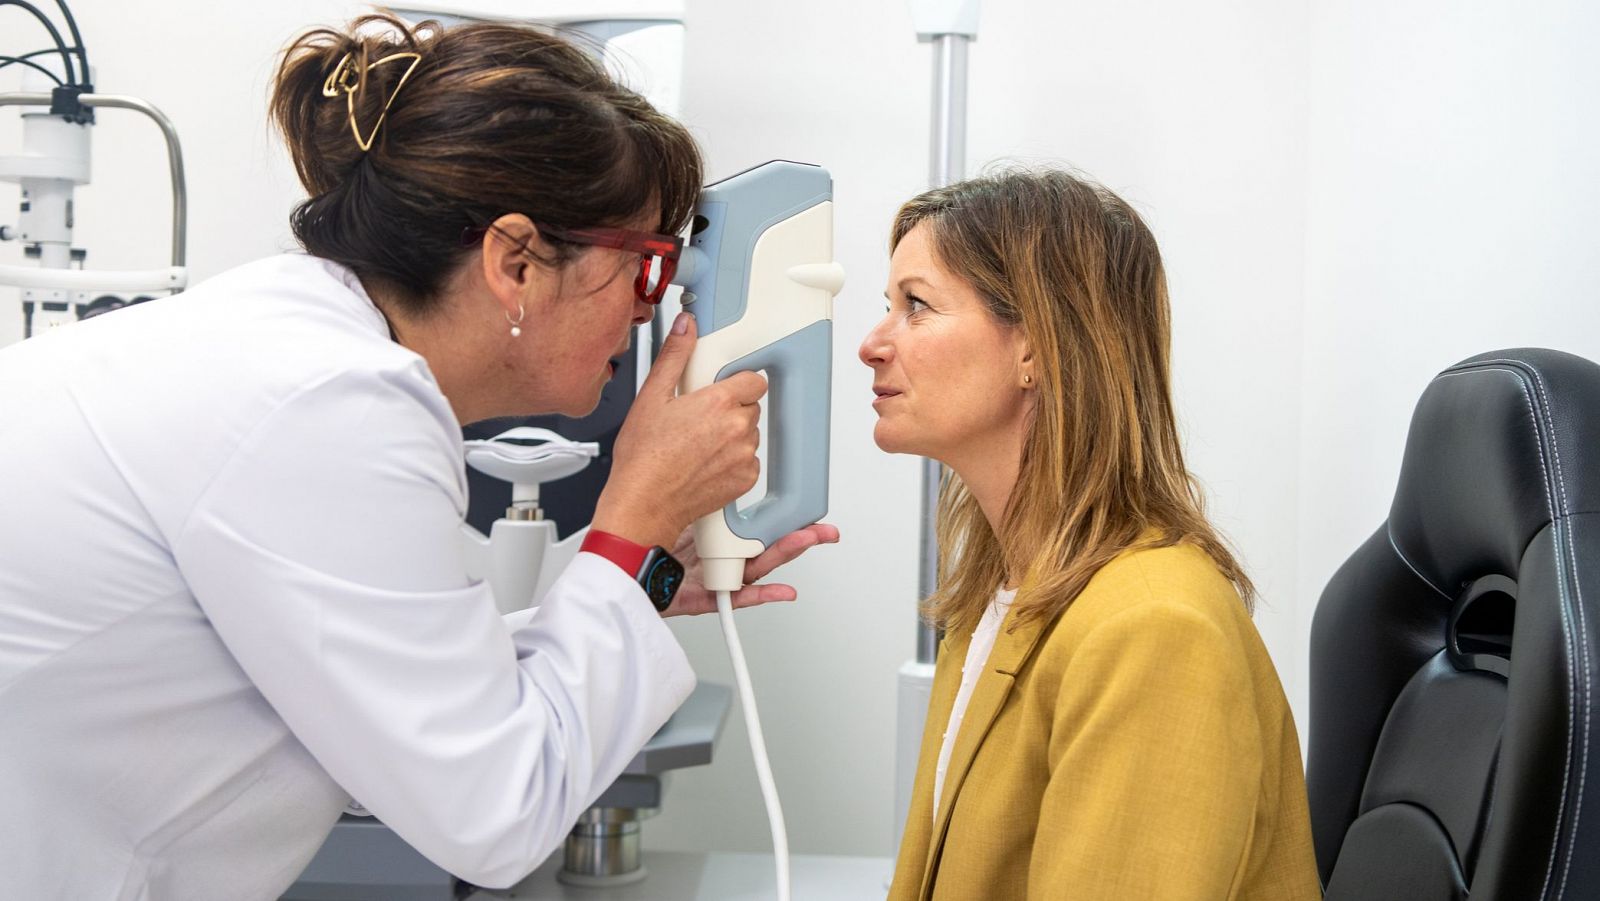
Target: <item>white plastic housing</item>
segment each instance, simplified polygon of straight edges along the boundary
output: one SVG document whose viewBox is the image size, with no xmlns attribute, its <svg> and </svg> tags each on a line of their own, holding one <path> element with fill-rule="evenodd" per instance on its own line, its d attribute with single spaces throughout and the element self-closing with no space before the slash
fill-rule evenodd
<svg viewBox="0 0 1600 901">
<path fill-rule="evenodd" d="M 500 612 L 507 613 L 526 608 L 538 600 L 577 553 L 587 528 L 559 541 L 555 522 L 544 519 L 500 519 L 493 524 L 488 538 L 469 525 L 462 525 L 463 550 L 469 576 L 488 581 Z M 466 462 L 480 472 L 511 483 L 513 504 L 536 504 L 540 484 L 574 475 L 588 466 L 601 451 L 597 442 L 573 442 L 548 429 L 517 426 L 488 439 L 463 442 Z M 514 443 L 519 440 L 541 442 L 535 445 Z"/>
<path fill-rule="evenodd" d="M 746 312 L 737 322 L 700 337 L 679 386 L 684 394 L 712 383 L 725 366 L 816 323 L 833 318 L 833 297 L 843 282 L 843 273 L 836 263 L 796 265 L 795 260 L 832 259 L 832 201 L 825 201 L 767 230 L 756 242 L 750 262 Z M 743 563 L 765 550 L 760 540 L 741 538 L 729 529 L 723 509 L 699 519 L 694 526 L 697 551 L 702 561 L 704 584 L 710 591 L 736 591 L 743 587 Z M 777 419 L 770 419 L 770 428 L 779 428 Z"/>
<path fill-rule="evenodd" d="M 72 185 L 89 184 L 91 171 L 89 126 L 70 123 L 61 118 L 42 112 L 28 112 L 21 115 L 23 126 L 23 145 L 20 155 L 0 156 L 0 180 L 19 183 L 24 179 L 44 179 L 64 181 Z"/>
<path fill-rule="evenodd" d="M 465 461 L 479 471 L 512 484 L 514 502 L 538 502 L 540 484 L 573 475 L 587 467 L 600 453 L 599 443 L 571 441 L 550 430 L 525 426 L 510 429 L 490 439 L 464 441 Z M 542 442 L 534 445 L 517 444 L 512 440 L 527 440 Z"/>
<path fill-rule="evenodd" d="M 976 38 L 978 29 L 979 0 L 908 0 L 915 30 L 922 39 L 949 34 Z"/>
<path fill-rule="evenodd" d="M 500 519 L 493 524 L 489 538 L 464 523 L 460 532 L 468 576 L 488 581 L 498 610 L 503 614 L 527 608 L 543 597 L 555 580 L 574 559 L 588 530 L 580 530 L 564 540 L 557 540 L 556 523 L 546 520 L 516 520 Z"/>
</svg>

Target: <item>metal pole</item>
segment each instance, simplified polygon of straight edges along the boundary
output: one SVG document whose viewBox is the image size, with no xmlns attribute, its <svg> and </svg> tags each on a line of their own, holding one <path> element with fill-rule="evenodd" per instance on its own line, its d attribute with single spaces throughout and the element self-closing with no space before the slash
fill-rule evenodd
<svg viewBox="0 0 1600 901">
<path fill-rule="evenodd" d="M 959 180 L 964 176 L 966 149 L 967 63 L 970 38 L 965 35 L 945 34 L 934 37 L 934 86 L 932 120 L 930 182 L 933 187 L 941 187 Z"/>
<path fill-rule="evenodd" d="M 967 64 L 970 35 L 942 34 L 933 38 L 934 83 L 931 123 L 930 183 L 932 187 L 941 187 L 960 180 L 964 175 L 966 151 Z M 919 581 L 919 593 L 922 598 L 930 597 L 938 587 L 938 549 L 936 521 L 940 488 L 944 477 L 944 467 L 937 461 L 925 458 L 922 469 L 922 512 Z M 930 664 L 936 662 L 939 638 L 936 630 L 918 617 L 916 662 Z"/>
<path fill-rule="evenodd" d="M 186 266 L 187 206 L 187 193 L 181 147 L 175 127 L 169 118 L 154 106 L 136 97 L 118 95 L 84 94 L 77 98 L 82 105 L 98 108 L 120 108 L 139 112 L 153 121 L 161 130 L 168 150 L 169 172 L 173 201 L 171 254 L 173 267 Z"/>
</svg>

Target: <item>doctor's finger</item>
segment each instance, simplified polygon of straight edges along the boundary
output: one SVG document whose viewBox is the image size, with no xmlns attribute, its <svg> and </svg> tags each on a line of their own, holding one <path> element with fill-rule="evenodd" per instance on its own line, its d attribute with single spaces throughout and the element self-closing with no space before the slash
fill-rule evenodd
<svg viewBox="0 0 1600 901">
<path fill-rule="evenodd" d="M 774 584 L 748 585 L 733 595 L 732 602 L 733 609 L 741 609 L 774 602 L 791 602 L 796 600 L 798 595 L 796 589 L 789 585 L 773 583 Z"/>
<path fill-rule="evenodd" d="M 639 391 L 640 395 L 657 396 L 663 399 L 671 398 L 675 392 L 697 342 L 697 322 L 691 314 L 679 313 L 679 319 L 674 322 L 673 332 L 666 338 Z M 677 330 L 680 325 L 684 328 L 680 334 Z"/>
<path fill-rule="evenodd" d="M 742 405 L 754 404 L 767 394 L 768 380 L 756 372 L 742 371 L 732 375 L 718 383 L 729 395 L 733 400 Z"/>
<path fill-rule="evenodd" d="M 828 523 L 818 523 L 790 533 L 780 538 L 758 556 L 747 561 L 744 573 L 745 582 L 750 583 L 759 580 L 777 568 L 797 558 L 813 547 L 823 544 L 837 543 L 840 536 L 838 528 Z"/>
</svg>

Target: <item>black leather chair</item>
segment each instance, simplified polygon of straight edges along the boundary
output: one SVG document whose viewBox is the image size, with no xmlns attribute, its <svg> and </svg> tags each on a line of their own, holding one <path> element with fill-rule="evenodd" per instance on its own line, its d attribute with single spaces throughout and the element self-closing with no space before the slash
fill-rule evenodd
<svg viewBox="0 0 1600 901">
<path fill-rule="evenodd" d="M 1600 646 L 1600 366 L 1569 354 L 1518 348 L 1475 356 L 1437 375 L 1416 405 L 1390 518 L 1337 572 L 1321 597 L 1312 629 L 1308 779 L 1317 857 L 1329 901 L 1591 901 L 1600 895 Z"/>
</svg>

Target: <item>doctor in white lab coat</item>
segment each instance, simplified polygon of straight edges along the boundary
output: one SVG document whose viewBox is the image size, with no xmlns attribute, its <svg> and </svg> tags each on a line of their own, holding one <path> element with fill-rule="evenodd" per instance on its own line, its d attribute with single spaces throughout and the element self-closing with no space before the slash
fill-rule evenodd
<svg viewBox="0 0 1600 901">
<path fill-rule="evenodd" d="M 557 847 L 574 821 L 690 692 L 695 676 L 660 615 L 616 554 L 581 553 L 532 615 L 500 619 L 486 585 L 466 577 L 457 534 L 467 507 L 460 425 L 495 416 L 592 410 L 634 325 L 649 321 L 674 232 L 686 224 L 701 182 L 700 157 L 689 135 L 559 39 L 515 27 L 477 26 L 414 33 L 390 20 L 382 32 L 313 32 L 285 53 L 272 104 L 309 197 L 292 218 L 304 250 L 243 266 L 179 295 L 98 317 L 0 351 L 0 898 L 242 900 L 275 898 L 296 878 L 353 795 L 435 863 L 480 886 L 514 884 Z M 673 547 L 690 521 L 735 499 L 753 484 L 760 377 L 748 373 L 680 398 L 672 390 L 696 338 L 693 321 L 679 319 L 621 432 L 593 525 L 627 548 Z M 746 570 L 750 581 L 838 532 L 818 525 L 785 538 Z M 712 609 L 692 576 L 666 613 Z M 793 598 L 788 585 L 747 586 L 738 605 Z"/>
</svg>

